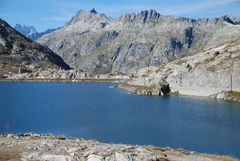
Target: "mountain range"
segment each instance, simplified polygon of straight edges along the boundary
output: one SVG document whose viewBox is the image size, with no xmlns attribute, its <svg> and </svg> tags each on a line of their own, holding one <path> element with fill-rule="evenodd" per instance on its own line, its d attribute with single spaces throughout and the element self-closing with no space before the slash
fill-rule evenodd
<svg viewBox="0 0 240 161">
<path fill-rule="evenodd" d="M 59 29 L 61 28 L 53 29 L 47 29 L 46 31 L 42 32 L 39 33 L 34 27 L 35 26 L 28 26 L 24 25 L 16 24 L 14 28 L 16 30 L 25 36 L 34 41 L 38 39 L 44 35 L 52 32 L 58 29 Z"/>
<path fill-rule="evenodd" d="M 133 73 L 139 69 L 151 66 L 158 66 L 186 56 L 190 56 L 233 39 L 240 38 L 240 17 L 224 16 L 211 19 L 195 19 L 180 17 L 162 15 L 154 10 L 146 10 L 139 13 L 125 13 L 117 18 L 113 18 L 109 17 L 104 14 L 91 11 L 80 10 L 62 28 L 43 36 L 37 40 L 40 44 L 48 46 L 52 50 L 60 55 L 71 67 L 95 74 L 103 74 L 116 72 L 129 73 Z"/>
</svg>

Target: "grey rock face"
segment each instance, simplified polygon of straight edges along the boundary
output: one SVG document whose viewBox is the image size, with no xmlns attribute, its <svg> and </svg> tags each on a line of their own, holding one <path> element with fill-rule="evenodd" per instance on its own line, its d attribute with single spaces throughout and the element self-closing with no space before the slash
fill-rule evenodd
<svg viewBox="0 0 240 161">
<path fill-rule="evenodd" d="M 64 27 L 56 31 L 41 37 L 38 42 L 47 46 L 64 58 L 64 60 L 74 68 L 82 70 L 86 72 L 102 74 L 107 73 L 119 72 L 126 73 L 132 73 L 141 68 L 151 66 L 157 66 L 185 56 L 189 56 L 218 45 L 230 40 L 240 37 L 239 17 L 235 17 L 225 16 L 213 19 L 200 19 L 196 20 L 182 17 L 166 16 L 161 15 L 154 10 L 143 11 L 139 13 L 126 13 L 118 18 L 111 18 L 99 13 L 80 10 Z"/>
<path fill-rule="evenodd" d="M 235 39 L 237 40 L 230 41 L 226 43 L 210 49 L 203 51 L 192 56 L 185 57 L 178 60 L 173 61 L 167 64 L 156 67 L 150 67 L 141 69 L 136 72 L 133 79 L 128 81 L 125 89 L 129 89 L 136 92 L 136 87 L 142 87 L 139 89 L 146 89 L 153 94 L 155 90 L 159 90 L 159 85 L 163 94 L 171 92 L 169 91 L 184 95 L 207 96 L 211 96 L 216 95 L 216 98 L 226 98 L 230 100 L 240 100 L 239 94 L 240 90 L 240 39 Z M 138 94 L 145 94 L 144 92 Z M 155 94 L 159 95 L 158 93 Z"/>
<path fill-rule="evenodd" d="M 56 54 L 46 47 L 42 46 L 39 44 L 31 41 L 25 37 L 24 37 L 11 27 L 4 21 L 1 18 L 0 20 L 0 72 L 1 74 L 12 73 L 19 73 L 19 68 L 20 69 L 22 69 L 20 71 L 33 71 L 28 66 L 32 65 L 34 69 L 55 69 L 59 68 L 66 69 L 70 69 L 70 68 L 63 60 L 60 56 Z"/>
<path fill-rule="evenodd" d="M 158 13 L 154 10 L 146 10 L 144 11 L 143 11 L 139 13 L 135 14 L 136 13 L 129 14 L 127 13 L 122 15 L 120 19 L 122 19 L 120 20 L 126 23 L 129 22 L 139 22 L 144 24 L 153 21 L 151 22 L 156 21 L 160 18 L 160 14 Z"/>
</svg>

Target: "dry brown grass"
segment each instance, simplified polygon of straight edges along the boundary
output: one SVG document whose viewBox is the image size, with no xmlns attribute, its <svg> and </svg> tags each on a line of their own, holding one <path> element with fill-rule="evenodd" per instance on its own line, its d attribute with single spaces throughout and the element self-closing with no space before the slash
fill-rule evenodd
<svg viewBox="0 0 240 161">
<path fill-rule="evenodd" d="M 216 67 L 212 66 L 208 67 L 207 66 L 207 71 L 216 72 Z"/>
<path fill-rule="evenodd" d="M 163 152 L 171 150 L 168 148 L 159 147 L 148 145 L 149 146 L 144 146 L 145 149 L 151 151 L 160 151 Z"/>
<path fill-rule="evenodd" d="M 157 73 L 162 72 L 165 66 L 165 64 L 161 64 L 155 72 Z"/>
<path fill-rule="evenodd" d="M 216 72 L 218 70 L 216 69 L 222 68 L 220 69 L 228 68 L 230 65 L 227 60 L 222 60 L 222 61 L 215 65 L 214 65 L 207 67 L 207 70 L 212 72 Z"/>
<path fill-rule="evenodd" d="M 64 135 L 60 135 L 56 137 L 60 140 L 66 140 L 66 136 Z"/>
<path fill-rule="evenodd" d="M 11 150 L 7 150 L 5 151 L 0 151 L 0 160 L 9 160 L 13 159 L 16 160 L 20 160 L 20 156 L 21 158 L 20 153 L 19 151 Z"/>
<path fill-rule="evenodd" d="M 163 71 L 164 67 L 160 68 L 160 66 L 155 72 L 155 73 L 159 73 Z"/>
<path fill-rule="evenodd" d="M 238 38 L 236 39 L 234 39 L 229 41 L 225 41 L 216 46 L 216 47 L 220 47 L 226 44 L 228 44 L 225 48 L 225 49 L 232 46 L 240 44 L 240 39 Z M 210 47 L 210 49 L 211 49 L 211 48 Z"/>
<path fill-rule="evenodd" d="M 161 154 L 165 154 L 175 156 L 183 157 L 187 155 L 191 155 L 200 156 L 208 158 L 217 160 L 222 161 L 239 161 L 238 159 L 228 156 L 224 156 L 209 154 L 194 152 L 192 154 L 189 152 L 185 150 L 179 149 L 181 150 L 173 150 L 167 147 L 166 148 L 151 146 L 145 146 L 144 148 L 147 150 L 152 152 L 156 154 L 156 155 Z"/>
<path fill-rule="evenodd" d="M 184 64 L 182 63 L 187 63 L 187 60 L 185 59 L 181 59 L 177 61 L 176 64 L 179 65 Z"/>
<path fill-rule="evenodd" d="M 119 86 L 125 88 L 123 87 L 130 88 L 134 88 L 136 93 L 136 91 L 142 91 L 144 91 L 142 90 L 149 91 L 150 92 L 156 88 L 157 87 L 153 85 L 149 86 L 137 85 L 133 85 L 126 83 L 128 82 L 124 82 L 120 84 L 119 85 Z"/>
<path fill-rule="evenodd" d="M 163 148 L 162 147 L 150 146 L 145 146 L 144 148 L 147 150 L 152 152 L 156 154 L 157 155 L 161 154 L 165 154 L 177 156 L 182 157 L 185 155 L 184 151 L 181 151 L 173 150 L 167 147 Z"/>
<path fill-rule="evenodd" d="M 229 91 L 231 92 L 228 92 L 229 97 L 231 97 L 235 100 L 240 100 L 240 92 L 233 91 Z"/>
<path fill-rule="evenodd" d="M 172 96 L 179 96 L 180 95 L 178 91 L 174 92 L 169 91 L 171 92 L 165 95 Z"/>
<path fill-rule="evenodd" d="M 136 86 L 137 88 L 137 90 L 142 90 L 151 91 L 155 89 L 156 87 L 153 85 L 149 86 Z"/>
<path fill-rule="evenodd" d="M 216 57 L 212 57 L 201 62 L 198 63 L 203 64 L 207 64 L 213 61 L 215 61 L 213 60 L 217 57 L 215 56 Z"/>
<path fill-rule="evenodd" d="M 239 161 L 239 160 L 229 156 L 222 156 L 218 155 L 206 154 L 199 153 L 199 156 L 201 156 L 214 159 L 221 161 Z"/>
<path fill-rule="evenodd" d="M 236 39 L 234 40 L 229 41 L 224 43 L 227 44 L 224 49 L 225 52 L 228 48 L 229 48 L 240 44 L 240 39 Z"/>
</svg>

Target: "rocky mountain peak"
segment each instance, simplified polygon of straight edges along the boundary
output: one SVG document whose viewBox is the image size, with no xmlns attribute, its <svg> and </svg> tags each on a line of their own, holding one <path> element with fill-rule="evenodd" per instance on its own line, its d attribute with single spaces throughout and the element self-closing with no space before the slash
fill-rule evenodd
<svg viewBox="0 0 240 161">
<path fill-rule="evenodd" d="M 97 14 L 97 12 L 94 8 L 89 12 L 96 14 Z"/>
<path fill-rule="evenodd" d="M 33 26 L 28 26 L 24 25 L 16 24 L 14 28 L 15 29 L 19 32 L 23 34 L 23 35 L 28 37 L 29 36 L 38 32 L 36 30 Z"/>
<path fill-rule="evenodd" d="M 77 12 L 75 16 L 73 16 L 71 20 L 68 22 L 67 22 L 65 26 L 79 24 L 77 23 L 91 24 L 96 22 L 100 22 L 100 21 L 104 22 L 108 20 L 107 16 L 103 14 L 99 13 L 98 14 L 94 8 L 90 11 L 82 10 L 82 9 Z"/>
<path fill-rule="evenodd" d="M 155 10 L 151 9 L 150 10 L 146 10 L 142 11 L 141 12 L 136 14 L 137 13 L 131 13 L 133 14 L 126 13 L 122 15 L 120 19 L 122 19 L 120 20 L 126 23 L 127 22 L 132 22 L 145 23 L 158 20 L 160 18 L 160 14 Z"/>
<path fill-rule="evenodd" d="M 221 17 L 218 19 L 222 19 L 221 20 L 229 23 L 235 25 L 240 25 L 240 17 L 230 16 L 226 15 Z"/>
<path fill-rule="evenodd" d="M 39 38 L 46 34 L 50 33 L 59 29 L 61 28 L 53 29 L 48 29 L 45 31 L 41 32 L 37 32 L 35 28 L 33 27 L 35 26 L 28 26 L 24 25 L 16 24 L 14 28 L 16 30 L 21 33 L 21 34 L 34 41 L 35 41 Z"/>
<path fill-rule="evenodd" d="M 206 23 L 219 24 L 228 23 L 234 25 L 240 25 L 240 17 L 235 16 L 223 15 L 225 16 L 217 17 L 212 19 L 208 18 L 198 19 L 198 22 L 202 23 Z"/>
</svg>

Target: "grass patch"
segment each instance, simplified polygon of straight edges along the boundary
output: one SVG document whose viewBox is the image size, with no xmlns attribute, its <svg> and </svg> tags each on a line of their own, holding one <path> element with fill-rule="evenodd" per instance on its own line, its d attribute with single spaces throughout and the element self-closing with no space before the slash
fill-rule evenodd
<svg viewBox="0 0 240 161">
<path fill-rule="evenodd" d="M 200 65 L 206 65 L 210 63 L 211 62 L 213 62 L 220 53 L 217 51 L 216 51 L 213 56 L 213 57 L 208 58 L 202 61 L 197 62 L 193 65 L 196 67 Z M 208 71 L 214 71 L 217 69 L 215 69 L 211 67 L 210 68 L 209 66 Z"/>
<path fill-rule="evenodd" d="M 167 155 L 171 155 L 183 157 L 184 153 L 182 151 L 178 151 L 171 149 L 168 147 L 164 147 L 148 146 L 143 147 L 147 150 L 152 152 L 157 155 L 164 155 L 162 154 Z"/>
<path fill-rule="evenodd" d="M 145 149 L 151 151 L 159 151 L 163 152 L 171 150 L 169 148 L 165 148 L 153 146 L 149 145 L 150 146 L 144 146 Z"/>
<path fill-rule="evenodd" d="M 0 151 L 0 160 L 12 160 L 10 159 L 16 160 L 20 160 L 20 156 L 21 157 L 18 151 L 11 150 L 7 150 L 5 151 Z"/>
<path fill-rule="evenodd" d="M 64 135 L 60 135 L 56 137 L 60 140 L 66 140 L 66 136 Z"/>
<path fill-rule="evenodd" d="M 140 91 L 152 92 L 156 87 L 157 86 L 151 85 L 152 86 L 137 85 L 133 85 L 126 83 L 128 82 L 122 82 L 124 83 L 120 83 L 119 86 L 119 87 L 128 88 L 133 88 L 135 92 Z"/>
<path fill-rule="evenodd" d="M 233 97 L 234 100 L 240 100 L 240 92 L 233 91 L 229 91 L 231 92 L 228 92 L 229 97 Z"/>
<path fill-rule="evenodd" d="M 228 156 L 224 156 L 209 154 L 205 154 L 199 153 L 199 155 L 204 157 L 211 158 L 221 161 L 237 161 L 239 160 L 232 157 Z"/>
<path fill-rule="evenodd" d="M 156 87 L 154 85 L 148 86 L 139 86 L 141 85 L 137 86 L 137 90 L 141 90 L 150 91 L 154 90 Z"/>
<path fill-rule="evenodd" d="M 216 72 L 216 68 L 213 66 L 209 67 L 207 67 L 207 71 Z"/>
<path fill-rule="evenodd" d="M 177 63 L 175 64 L 180 65 L 184 63 L 187 63 L 187 60 L 185 59 L 181 59 L 175 62 Z"/>
<path fill-rule="evenodd" d="M 222 161 L 237 161 L 239 160 L 232 157 L 228 156 L 224 156 L 211 154 L 200 153 L 196 152 L 192 152 L 192 154 L 188 151 L 181 149 L 177 150 L 171 149 L 167 147 L 163 147 L 149 146 L 144 146 L 145 149 L 149 151 L 154 152 L 156 154 L 164 154 L 176 156 L 183 157 L 187 155 L 200 156 L 205 157 L 211 159 Z"/>
<path fill-rule="evenodd" d="M 178 91 L 174 92 L 171 92 L 165 95 L 170 96 L 179 96 L 180 95 Z"/>
</svg>

